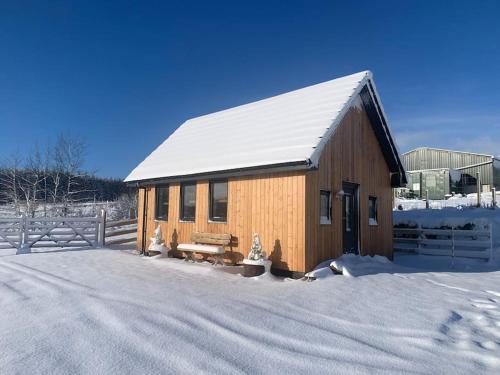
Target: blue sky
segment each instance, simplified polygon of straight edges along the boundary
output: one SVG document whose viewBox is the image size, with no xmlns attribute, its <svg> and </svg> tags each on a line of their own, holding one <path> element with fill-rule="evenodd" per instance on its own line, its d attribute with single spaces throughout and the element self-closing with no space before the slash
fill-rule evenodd
<svg viewBox="0 0 500 375">
<path fill-rule="evenodd" d="M 0 158 L 17 150 L 26 151 L 36 142 L 42 144 L 52 141 L 60 131 L 84 139 L 88 145 L 87 168 L 102 176 L 123 177 L 143 159 L 186 119 L 274 95 L 366 69 L 372 70 L 394 134 L 402 152 L 422 145 L 500 154 L 500 29 L 497 18 L 500 13 L 500 2 L 376 1 L 352 1 L 187 2 L 147 1 L 22 1 L 0 1 Z"/>
</svg>

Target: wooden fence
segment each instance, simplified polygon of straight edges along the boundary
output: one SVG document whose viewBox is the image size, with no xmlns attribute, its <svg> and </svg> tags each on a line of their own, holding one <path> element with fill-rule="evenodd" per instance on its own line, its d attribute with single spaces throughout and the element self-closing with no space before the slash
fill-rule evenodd
<svg viewBox="0 0 500 375">
<path fill-rule="evenodd" d="M 398 251 L 415 252 L 420 254 L 465 257 L 472 258 L 491 259 L 493 255 L 493 244 L 492 227 L 490 223 L 485 229 L 467 230 L 454 228 L 444 229 L 428 229 L 419 227 L 415 228 L 393 228 L 393 236 L 394 250 Z"/>
<path fill-rule="evenodd" d="M 49 248 L 82 247 L 86 246 L 95 247 L 102 247 L 106 245 L 124 244 L 136 241 L 137 219 L 116 221 L 107 221 L 105 210 L 99 216 L 91 217 L 47 217 L 31 218 L 27 217 L 9 218 L 0 218 L 0 249 L 15 248 L 20 252 L 28 252 L 32 248 L 44 247 Z"/>
<path fill-rule="evenodd" d="M 114 221 L 105 222 L 104 241 L 103 245 L 113 245 L 129 243 L 137 241 L 137 219 Z"/>
</svg>

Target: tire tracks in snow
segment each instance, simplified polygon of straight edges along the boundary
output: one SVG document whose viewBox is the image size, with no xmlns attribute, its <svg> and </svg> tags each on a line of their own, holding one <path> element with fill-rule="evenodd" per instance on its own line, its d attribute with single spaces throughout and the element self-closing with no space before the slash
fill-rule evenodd
<svg viewBox="0 0 500 375">
<path fill-rule="evenodd" d="M 0 266 L 18 275 L 24 275 L 21 281 L 26 282 L 36 288 L 40 288 L 50 293 L 61 292 L 65 290 L 84 291 L 90 291 L 94 289 L 88 286 L 57 275 L 25 265 L 14 262 L 10 262 L 0 261 Z"/>
</svg>

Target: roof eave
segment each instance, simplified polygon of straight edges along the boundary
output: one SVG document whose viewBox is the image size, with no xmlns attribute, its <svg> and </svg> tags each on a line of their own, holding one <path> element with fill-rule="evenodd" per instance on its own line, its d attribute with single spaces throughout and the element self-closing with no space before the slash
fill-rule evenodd
<svg viewBox="0 0 500 375">
<path fill-rule="evenodd" d="M 212 179 L 238 177 L 255 175 L 269 173 L 277 173 L 313 169 L 314 167 L 309 159 L 307 160 L 273 164 L 261 166 L 257 166 L 225 170 L 206 172 L 193 174 L 170 176 L 159 177 L 137 180 L 125 181 L 128 186 L 142 186 L 178 182 L 193 181 L 205 179 Z"/>
</svg>

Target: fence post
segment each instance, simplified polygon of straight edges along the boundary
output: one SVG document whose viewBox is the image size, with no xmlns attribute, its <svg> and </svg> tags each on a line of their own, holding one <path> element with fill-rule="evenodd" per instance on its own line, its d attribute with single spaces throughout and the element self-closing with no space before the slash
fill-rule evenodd
<svg viewBox="0 0 500 375">
<path fill-rule="evenodd" d="M 421 225 L 419 222 L 417 229 L 418 229 L 417 236 L 417 254 L 420 254 L 421 243 L 423 234 L 421 229 Z"/>
<path fill-rule="evenodd" d="M 22 254 L 31 251 L 29 242 L 28 231 L 28 219 L 27 215 L 23 214 L 21 218 L 20 227 L 20 242 L 17 254 Z"/>
<path fill-rule="evenodd" d="M 426 209 L 429 209 L 430 205 L 429 204 L 429 191 L 427 188 L 425 192 L 426 196 Z"/>
<path fill-rule="evenodd" d="M 451 235 L 452 249 L 452 268 L 454 268 L 454 261 L 455 251 L 454 234 L 454 230 L 452 225 L 451 231 Z"/>
<path fill-rule="evenodd" d="M 495 209 L 496 207 L 496 188 L 494 187 L 492 187 L 492 209 Z"/>
<path fill-rule="evenodd" d="M 493 241 L 492 228 L 492 224 L 490 221 L 489 225 L 490 243 L 490 251 L 489 262 L 493 262 Z"/>
<path fill-rule="evenodd" d="M 107 214 L 105 209 L 101 209 L 100 220 L 100 226 L 99 241 L 99 245 L 100 247 L 104 247 L 105 245 L 105 234 L 106 218 Z"/>
<path fill-rule="evenodd" d="M 480 172 L 476 172 L 477 191 L 477 207 L 481 207 L 481 185 L 480 176 Z"/>
<path fill-rule="evenodd" d="M 25 216 L 24 213 L 21 217 L 19 225 L 20 229 L 19 236 L 19 242 L 18 249 L 21 249 L 23 246 L 25 239 L 24 241 L 25 227 Z"/>
</svg>

